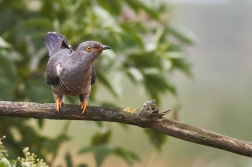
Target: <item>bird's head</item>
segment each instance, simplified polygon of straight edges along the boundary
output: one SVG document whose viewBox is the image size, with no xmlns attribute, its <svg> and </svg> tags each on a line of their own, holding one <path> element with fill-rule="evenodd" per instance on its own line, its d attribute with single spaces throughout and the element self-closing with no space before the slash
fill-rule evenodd
<svg viewBox="0 0 252 167">
<path fill-rule="evenodd" d="M 82 55 L 80 56 L 85 56 L 87 59 L 94 60 L 99 57 L 103 50 L 110 49 L 110 47 L 105 45 L 102 45 L 101 43 L 94 41 L 87 41 L 82 43 L 81 43 L 76 50 L 76 52 L 79 52 L 77 53 Z"/>
</svg>

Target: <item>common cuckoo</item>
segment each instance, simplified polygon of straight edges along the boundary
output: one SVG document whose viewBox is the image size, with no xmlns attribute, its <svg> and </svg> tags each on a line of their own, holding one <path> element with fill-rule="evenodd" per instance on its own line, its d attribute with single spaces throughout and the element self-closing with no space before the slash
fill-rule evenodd
<svg viewBox="0 0 252 167">
<path fill-rule="evenodd" d="M 47 65 L 47 69 L 46 73 L 47 77 L 47 84 L 51 85 L 54 98 L 56 102 L 57 112 L 59 112 L 63 102 L 64 102 L 64 95 L 78 96 L 81 104 L 81 109 L 83 115 L 89 100 L 89 96 L 91 89 L 91 84 L 94 84 L 96 79 L 96 75 L 94 63 L 97 58 L 99 57 L 103 50 L 110 49 L 110 47 L 95 41 L 87 41 L 80 44 L 75 51 L 71 48 L 64 36 L 58 33 L 54 32 L 47 32 L 45 39 L 45 45 L 47 49 L 49 56 L 49 60 Z"/>
</svg>

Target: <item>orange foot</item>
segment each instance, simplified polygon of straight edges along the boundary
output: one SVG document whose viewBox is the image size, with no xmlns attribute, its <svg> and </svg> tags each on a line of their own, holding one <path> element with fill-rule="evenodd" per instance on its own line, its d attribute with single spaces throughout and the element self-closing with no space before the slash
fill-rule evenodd
<svg viewBox="0 0 252 167">
<path fill-rule="evenodd" d="M 82 115 L 83 115 L 86 109 L 87 103 L 86 99 L 85 101 L 84 99 L 81 103 L 81 105 Z"/>
<path fill-rule="evenodd" d="M 57 98 L 56 102 L 57 110 L 58 114 L 59 113 L 61 106 L 62 108 L 62 103 L 61 98 Z"/>
</svg>

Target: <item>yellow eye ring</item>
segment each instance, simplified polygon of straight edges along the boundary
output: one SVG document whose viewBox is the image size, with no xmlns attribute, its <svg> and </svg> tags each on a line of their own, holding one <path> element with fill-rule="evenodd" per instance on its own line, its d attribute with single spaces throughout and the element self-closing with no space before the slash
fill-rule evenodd
<svg viewBox="0 0 252 167">
<path fill-rule="evenodd" d="M 87 46 L 86 47 L 86 51 L 91 52 L 93 49 L 93 47 L 89 45 Z"/>
</svg>

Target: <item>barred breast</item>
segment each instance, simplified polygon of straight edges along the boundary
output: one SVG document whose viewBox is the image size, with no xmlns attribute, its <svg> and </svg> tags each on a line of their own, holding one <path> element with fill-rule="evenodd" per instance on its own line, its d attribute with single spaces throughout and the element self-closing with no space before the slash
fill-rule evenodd
<svg viewBox="0 0 252 167">
<path fill-rule="evenodd" d="M 88 96 L 91 90 L 91 80 L 90 80 L 82 85 L 82 86 L 77 87 L 73 86 L 67 82 L 66 82 L 62 80 L 60 80 L 58 85 L 54 86 L 52 86 L 53 88 L 53 92 L 59 94 L 65 95 L 78 96 L 82 94 L 84 94 Z"/>
</svg>

